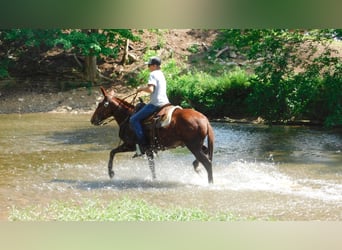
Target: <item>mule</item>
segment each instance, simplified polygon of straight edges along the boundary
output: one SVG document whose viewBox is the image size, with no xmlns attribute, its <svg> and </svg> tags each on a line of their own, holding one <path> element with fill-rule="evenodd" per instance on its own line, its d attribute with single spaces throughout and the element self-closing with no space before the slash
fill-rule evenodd
<svg viewBox="0 0 342 250">
<path fill-rule="evenodd" d="M 194 170 L 199 173 L 199 162 L 205 167 L 208 177 L 208 183 L 213 183 L 213 176 L 212 165 L 214 141 L 214 134 L 210 123 L 206 116 L 199 112 L 192 109 L 184 109 L 176 108 L 173 111 L 169 124 L 165 127 L 147 125 L 143 125 L 146 135 L 154 134 L 155 138 L 150 139 L 150 147 L 145 151 L 152 174 L 152 178 L 156 179 L 154 157 L 153 151 L 165 150 L 181 146 L 186 146 L 195 157 L 193 164 Z M 134 132 L 128 123 L 131 116 L 135 111 L 135 106 L 132 104 L 111 94 L 107 93 L 103 87 L 100 88 L 104 98 L 98 105 L 91 118 L 92 125 L 102 125 L 107 123 L 108 119 L 114 118 L 119 126 L 119 136 L 123 143 L 111 151 L 108 164 L 108 173 L 110 178 L 114 177 L 113 165 L 113 161 L 115 154 L 123 152 L 136 151 L 137 139 Z M 207 137 L 207 147 L 204 143 Z"/>
</svg>

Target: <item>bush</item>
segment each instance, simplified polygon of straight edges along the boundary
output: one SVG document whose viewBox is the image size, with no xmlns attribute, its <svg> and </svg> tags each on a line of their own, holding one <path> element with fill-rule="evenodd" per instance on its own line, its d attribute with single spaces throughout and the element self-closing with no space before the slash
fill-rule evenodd
<svg viewBox="0 0 342 250">
<path fill-rule="evenodd" d="M 305 117 L 309 119 L 312 115 L 308 109 L 310 104 L 316 99 L 319 92 L 319 88 L 321 81 L 318 77 L 308 76 L 305 74 L 300 74 L 287 79 L 273 82 L 273 83 L 268 82 L 264 83 L 257 80 L 253 81 L 251 93 L 248 98 L 247 101 L 250 112 L 257 116 L 261 116 L 269 122 L 287 122 L 291 120 Z"/>
<path fill-rule="evenodd" d="M 235 29 L 221 31 L 213 45 L 216 50 L 228 45 L 234 46 L 252 62 L 256 62 L 254 71 L 257 77 L 252 83 L 251 92 L 247 100 L 249 108 L 254 114 L 262 117 L 269 122 L 286 122 L 290 120 L 305 117 L 309 119 L 318 119 L 328 126 L 341 125 L 341 98 L 341 58 L 338 51 L 340 47 L 335 50 L 330 46 L 333 42 L 332 38 L 338 36 L 338 30 L 301 30 L 267 29 L 262 30 L 256 29 L 239 30 Z"/>
<path fill-rule="evenodd" d="M 316 119 L 322 121 L 326 127 L 338 126 L 342 126 L 342 82 L 341 71 L 334 73 L 336 74 L 328 75 L 321 81 L 316 98 L 312 100 L 308 109 L 310 117 L 313 119 Z"/>
<path fill-rule="evenodd" d="M 9 77 L 8 66 L 8 60 L 1 60 L 1 57 L 0 59 L 0 79 L 4 79 Z"/>
<path fill-rule="evenodd" d="M 246 105 L 245 100 L 250 92 L 250 86 L 249 77 L 243 70 L 236 70 L 236 71 L 225 73 L 221 76 L 215 77 L 203 72 L 188 73 L 180 76 L 168 82 L 168 94 L 171 102 L 175 104 L 179 104 L 185 107 L 190 107 L 200 111 L 212 118 L 215 117 L 219 117 L 242 114 L 246 112 Z"/>
<path fill-rule="evenodd" d="M 342 83 L 341 78 L 338 74 L 330 75 L 325 75 L 324 78 L 316 75 L 311 75 L 306 73 L 296 75 L 289 79 L 280 81 L 279 83 L 263 83 L 256 80 L 251 83 L 251 92 L 247 99 L 248 106 L 251 113 L 258 116 L 262 116 L 267 122 L 287 122 L 296 119 L 306 119 L 318 121 L 329 127 L 342 125 Z"/>
</svg>

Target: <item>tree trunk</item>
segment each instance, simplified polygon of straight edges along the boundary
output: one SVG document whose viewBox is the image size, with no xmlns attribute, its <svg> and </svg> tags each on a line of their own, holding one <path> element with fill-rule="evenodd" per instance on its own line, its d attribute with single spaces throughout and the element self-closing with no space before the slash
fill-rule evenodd
<svg viewBox="0 0 342 250">
<path fill-rule="evenodd" d="M 90 51 L 90 54 L 85 56 L 85 61 L 84 74 L 85 80 L 89 82 L 90 82 L 93 86 L 97 79 L 97 64 L 96 55 Z M 86 33 L 88 36 L 92 34 L 93 33 L 98 33 L 98 29 L 83 29 L 82 32 Z"/>
<path fill-rule="evenodd" d="M 96 56 L 92 55 L 87 55 L 89 56 L 85 56 L 85 70 L 84 72 L 85 76 L 85 80 L 92 83 L 92 85 L 96 82 L 97 78 L 97 67 Z"/>
<path fill-rule="evenodd" d="M 129 52 L 128 54 L 129 46 L 129 39 L 126 39 L 125 44 L 125 48 L 121 63 L 123 64 L 121 65 L 126 65 L 128 62 L 128 56 Z"/>
</svg>

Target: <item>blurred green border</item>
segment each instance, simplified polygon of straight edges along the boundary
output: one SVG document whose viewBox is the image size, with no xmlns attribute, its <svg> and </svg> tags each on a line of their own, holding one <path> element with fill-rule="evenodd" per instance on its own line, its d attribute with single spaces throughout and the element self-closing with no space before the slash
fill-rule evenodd
<svg viewBox="0 0 342 250">
<path fill-rule="evenodd" d="M 99 28 L 247 28 L 338 28 L 342 26 L 342 20 L 341 16 L 342 2 L 334 0 L 321 1 L 317 0 L 289 0 L 285 1 L 277 0 L 188 0 L 174 0 L 170 1 L 162 0 L 100 0 L 94 1 L 82 0 L 25 0 L 12 0 L 1 3 L 0 12 L 0 28 Z"/>
<path fill-rule="evenodd" d="M 244 249 L 257 250 L 281 250 L 285 249 L 300 250 L 312 250 L 319 249 L 340 250 L 342 225 L 337 222 L 259 222 L 205 223 L 198 222 L 176 223 L 151 223 L 147 222 L 127 223 L 104 223 L 84 222 L 80 223 L 74 222 L 63 223 L 59 222 L 39 223 L 7 223 L 0 223 L 0 232 L 1 238 L 0 245 L 1 249 L 40 250 L 75 249 L 90 250 L 99 249 L 104 250 L 108 249 L 161 250 L 185 250 L 194 249 L 198 250 L 209 249 L 240 250 Z"/>
</svg>

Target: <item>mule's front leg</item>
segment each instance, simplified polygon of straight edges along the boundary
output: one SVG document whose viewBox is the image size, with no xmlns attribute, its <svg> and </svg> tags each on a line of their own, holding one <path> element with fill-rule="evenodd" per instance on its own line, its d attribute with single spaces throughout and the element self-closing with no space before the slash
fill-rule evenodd
<svg viewBox="0 0 342 250">
<path fill-rule="evenodd" d="M 113 149 L 110 153 L 110 156 L 108 164 L 108 171 L 109 177 L 112 179 L 113 178 L 115 174 L 113 170 L 113 159 L 116 153 L 117 153 L 116 150 L 117 149 Z"/>
<path fill-rule="evenodd" d="M 118 147 L 112 150 L 111 149 L 108 165 L 108 172 L 109 176 L 111 179 L 113 178 L 115 174 L 113 170 L 113 160 L 116 153 L 132 151 L 135 149 L 131 147 L 130 147 L 125 144 L 123 144 Z"/>
</svg>

